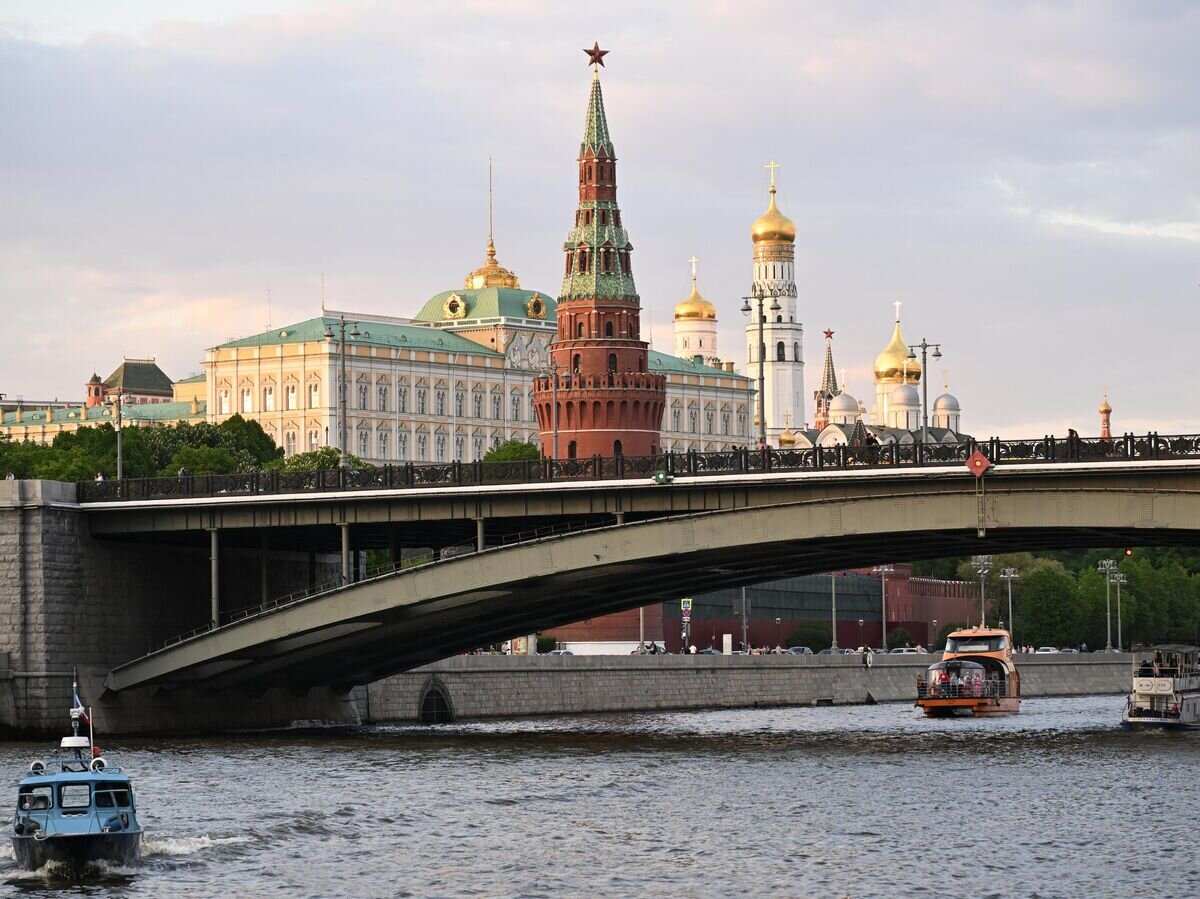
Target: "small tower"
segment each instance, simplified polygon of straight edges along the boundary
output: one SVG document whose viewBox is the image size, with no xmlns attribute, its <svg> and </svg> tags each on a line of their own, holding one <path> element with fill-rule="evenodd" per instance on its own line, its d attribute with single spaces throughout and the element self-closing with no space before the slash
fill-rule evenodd
<svg viewBox="0 0 1200 899">
<path fill-rule="evenodd" d="M 719 358 L 717 352 L 717 314 L 715 306 L 701 296 L 698 290 L 696 269 L 697 257 L 693 256 L 689 261 L 692 267 L 692 283 L 690 295 L 674 307 L 674 350 L 677 357 L 691 360 L 699 356 L 702 362 L 708 362 Z"/>
<path fill-rule="evenodd" d="M 922 373 L 920 362 L 914 358 L 909 358 L 909 350 L 901 331 L 900 320 L 900 302 L 897 300 L 893 334 L 889 343 L 877 357 L 874 366 L 876 402 L 872 415 L 873 424 L 893 427 L 890 403 L 892 394 L 897 386 L 918 386 Z"/>
<path fill-rule="evenodd" d="M 98 374 L 94 373 L 85 386 L 86 395 L 85 406 L 91 408 L 102 405 L 104 398 L 104 386 Z"/>
<path fill-rule="evenodd" d="M 1100 420 L 1100 433 L 1099 435 L 1101 439 L 1111 439 L 1111 424 L 1110 419 L 1112 408 L 1107 398 L 1107 392 L 1105 391 L 1102 403 L 1099 408 Z"/>
<path fill-rule="evenodd" d="M 829 408 L 831 403 L 840 393 L 832 356 L 832 339 L 835 331 L 827 329 L 823 332 L 825 339 L 825 355 L 820 386 L 814 393 L 814 416 L 813 427 L 819 430 L 824 428 L 830 423 Z"/>
<path fill-rule="evenodd" d="M 949 392 L 948 375 L 944 380 L 943 394 L 937 397 L 933 405 L 931 418 L 933 427 L 946 428 L 957 433 L 960 431 L 961 407 L 957 398 Z"/>
</svg>

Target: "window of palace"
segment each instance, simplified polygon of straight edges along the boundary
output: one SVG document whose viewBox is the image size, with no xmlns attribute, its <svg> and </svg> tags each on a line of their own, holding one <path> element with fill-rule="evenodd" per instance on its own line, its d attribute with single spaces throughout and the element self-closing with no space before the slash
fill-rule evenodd
<svg viewBox="0 0 1200 899">
<path fill-rule="evenodd" d="M 289 384 L 285 386 L 285 408 L 289 411 L 295 411 L 298 407 L 298 389 L 296 384 Z"/>
<path fill-rule="evenodd" d="M 308 452 L 317 452 L 320 448 L 320 430 L 310 430 L 308 433 Z"/>
<path fill-rule="evenodd" d="M 698 433 L 699 411 L 694 405 L 689 407 L 688 412 L 688 417 L 689 425 L 688 430 L 692 433 Z"/>
<path fill-rule="evenodd" d="M 311 409 L 319 408 L 319 401 L 320 393 L 318 384 L 314 383 L 308 385 L 309 407 Z"/>
<path fill-rule="evenodd" d="M 241 411 L 244 413 L 248 413 L 253 411 L 252 407 L 253 399 L 251 388 L 243 388 L 241 391 Z"/>
<path fill-rule="evenodd" d="M 446 407 L 446 392 L 443 390 L 437 390 L 435 393 L 435 414 L 439 416 L 444 416 Z"/>
<path fill-rule="evenodd" d="M 478 419 L 483 417 L 483 396 L 481 392 L 477 392 L 473 394 L 473 417 Z"/>
<path fill-rule="evenodd" d="M 218 410 L 220 414 L 229 414 L 230 410 L 230 394 L 228 390 L 220 390 L 218 396 Z"/>
<path fill-rule="evenodd" d="M 263 399 L 262 408 L 264 412 L 271 412 L 275 411 L 275 398 L 273 386 L 267 386 L 263 388 Z"/>
<path fill-rule="evenodd" d="M 358 386 L 358 408 L 365 410 L 369 408 L 368 402 L 369 398 L 369 385 L 365 383 L 360 383 Z"/>
<path fill-rule="evenodd" d="M 681 429 L 681 423 L 682 413 L 680 408 L 677 406 L 672 408 L 671 413 L 671 430 L 678 431 Z"/>
<path fill-rule="evenodd" d="M 416 392 L 416 410 L 417 414 L 422 415 L 426 414 L 427 400 L 427 392 L 425 388 L 418 388 Z"/>
<path fill-rule="evenodd" d="M 483 438 L 478 436 L 473 439 L 473 461 L 478 461 L 482 459 L 484 454 L 483 443 Z"/>
<path fill-rule="evenodd" d="M 435 461 L 440 462 L 446 462 L 446 450 L 447 440 L 445 435 L 437 435 L 435 439 L 435 452 L 436 454 Z"/>
<path fill-rule="evenodd" d="M 407 432 L 402 431 L 398 436 L 397 444 L 398 454 L 398 459 L 402 461 L 407 461 L 408 455 L 408 436 Z"/>
<path fill-rule="evenodd" d="M 502 398 L 499 393 L 494 393 L 492 396 L 492 418 L 497 420 L 501 419 L 503 415 Z"/>
<path fill-rule="evenodd" d="M 292 456 L 296 454 L 297 436 L 294 431 L 287 431 L 285 434 L 285 442 L 284 447 L 286 456 Z"/>
<path fill-rule="evenodd" d="M 407 413 L 408 409 L 408 388 L 405 384 L 398 387 L 397 396 L 397 411 L 400 413 Z"/>
<path fill-rule="evenodd" d="M 514 422 L 521 420 L 521 398 L 519 394 L 514 393 L 511 397 L 511 417 Z"/>
<path fill-rule="evenodd" d="M 454 443 L 454 460 L 460 462 L 464 460 L 465 438 L 461 436 L 456 436 Z"/>
<path fill-rule="evenodd" d="M 365 430 L 360 430 L 358 434 L 358 455 L 362 458 L 368 458 L 369 448 L 369 433 Z"/>
<path fill-rule="evenodd" d="M 377 387 L 377 409 L 382 412 L 388 411 L 389 389 L 387 385 L 380 383 Z"/>
<path fill-rule="evenodd" d="M 380 430 L 377 435 L 378 453 L 378 458 L 385 460 L 389 459 L 389 451 L 388 430 Z"/>
<path fill-rule="evenodd" d="M 465 392 L 461 390 L 456 390 L 455 395 L 455 416 L 460 417 L 464 417 L 465 403 Z"/>
</svg>

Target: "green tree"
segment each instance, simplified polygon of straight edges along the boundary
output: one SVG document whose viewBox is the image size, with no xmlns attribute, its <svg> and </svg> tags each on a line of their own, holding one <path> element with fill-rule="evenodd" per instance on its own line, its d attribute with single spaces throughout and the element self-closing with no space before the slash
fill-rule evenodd
<svg viewBox="0 0 1200 899">
<path fill-rule="evenodd" d="M 182 467 L 191 475 L 220 474 L 230 474 L 238 471 L 238 465 L 232 454 L 222 447 L 198 446 L 182 446 L 159 473 L 162 477 L 176 475 Z"/>
<path fill-rule="evenodd" d="M 1085 638 L 1084 621 L 1086 603 L 1077 589 L 1075 579 L 1059 565 L 1038 567 L 1024 577 L 1018 605 L 1021 624 L 1021 640 L 1027 644 L 1061 646 L 1074 644 Z"/>
<path fill-rule="evenodd" d="M 832 644 L 832 633 L 830 625 L 826 622 L 811 620 L 800 623 L 787 638 L 786 646 L 807 646 L 815 652 Z"/>
<path fill-rule="evenodd" d="M 340 466 L 341 456 L 339 450 L 334 447 L 326 446 L 315 451 L 297 454 L 284 458 L 278 458 L 266 464 L 264 468 L 268 470 L 297 471 L 310 471 L 322 469 L 335 469 Z M 349 469 L 363 469 L 373 467 L 353 454 L 347 454 L 347 461 Z"/>
<path fill-rule="evenodd" d="M 904 627 L 897 627 L 888 631 L 887 638 L 887 645 L 885 648 L 889 650 L 895 648 L 910 646 L 914 646 L 915 642 L 911 634 Z"/>
<path fill-rule="evenodd" d="M 483 462 L 502 462 L 532 460 L 540 459 L 540 452 L 537 446 L 531 443 L 515 439 L 511 439 L 488 451 L 483 458 Z"/>
</svg>

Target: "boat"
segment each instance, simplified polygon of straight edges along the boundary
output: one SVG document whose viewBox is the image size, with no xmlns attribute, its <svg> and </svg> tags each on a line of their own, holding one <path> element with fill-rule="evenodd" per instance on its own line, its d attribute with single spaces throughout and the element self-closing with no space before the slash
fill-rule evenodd
<svg viewBox="0 0 1200 899">
<path fill-rule="evenodd" d="M 1006 629 L 982 626 L 959 629 L 950 633 L 941 660 L 933 664 L 917 678 L 917 706 L 923 709 L 926 717 L 987 716 L 1018 713 L 1020 705 L 1020 678 L 1015 665 L 1011 635 Z"/>
<path fill-rule="evenodd" d="M 1200 727 L 1200 648 L 1177 644 L 1133 648 L 1131 691 L 1128 695 L 1121 726 L 1130 730 L 1157 729 L 1194 729 Z"/>
<path fill-rule="evenodd" d="M 49 761 L 35 760 L 18 786 L 16 811 L 13 817 L 13 848 L 18 867 L 35 871 L 50 862 L 64 864 L 77 874 L 90 864 L 104 862 L 123 866 L 137 862 L 141 856 L 142 830 L 137 819 L 134 793 L 130 778 L 118 768 L 109 766 L 92 742 L 91 718 L 79 701 L 77 686 L 71 711 L 72 735 L 62 738 L 57 755 Z M 88 735 L 79 734 L 81 720 L 88 724 Z"/>
</svg>

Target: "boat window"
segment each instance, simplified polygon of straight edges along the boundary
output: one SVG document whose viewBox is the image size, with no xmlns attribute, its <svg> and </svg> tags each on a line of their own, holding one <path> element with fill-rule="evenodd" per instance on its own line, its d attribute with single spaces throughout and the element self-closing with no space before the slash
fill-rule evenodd
<svg viewBox="0 0 1200 899">
<path fill-rule="evenodd" d="M 43 786 L 27 787 L 20 789 L 18 805 L 22 811 L 37 810 L 45 810 L 50 808 L 52 804 L 52 788 L 48 785 Z"/>
<path fill-rule="evenodd" d="M 128 785 L 120 782 L 101 782 L 96 785 L 96 807 L 109 808 L 116 806 L 125 807 L 130 806 L 130 802 Z"/>
<path fill-rule="evenodd" d="M 997 652 L 1003 650 L 1007 644 L 1005 635 L 996 635 L 994 636 L 950 637 L 947 641 L 946 651 L 952 653 L 991 652 Z"/>
<path fill-rule="evenodd" d="M 90 804 L 90 787 L 86 784 L 65 784 L 60 787 L 59 796 L 59 805 L 63 809 L 87 808 Z"/>
</svg>

